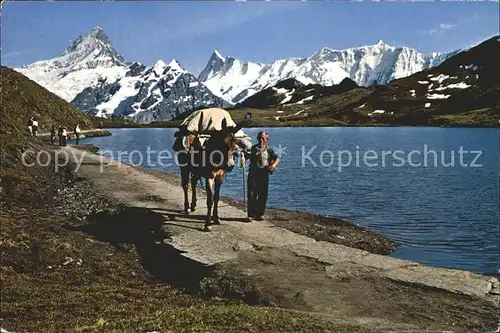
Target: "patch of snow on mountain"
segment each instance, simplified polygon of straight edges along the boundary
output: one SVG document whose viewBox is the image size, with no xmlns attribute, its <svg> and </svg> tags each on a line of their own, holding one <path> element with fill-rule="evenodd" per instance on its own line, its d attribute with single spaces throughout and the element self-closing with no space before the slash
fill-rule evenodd
<svg viewBox="0 0 500 333">
<path fill-rule="evenodd" d="M 420 84 L 429 84 L 429 82 L 427 81 L 416 81 Z"/>
<path fill-rule="evenodd" d="M 290 91 L 286 93 L 285 92 L 285 97 L 280 103 L 280 104 L 284 104 L 288 102 L 292 99 L 293 95 L 293 94 L 295 91 L 295 89 L 292 89 L 292 91 Z"/>
<path fill-rule="evenodd" d="M 385 112 L 385 110 L 376 110 L 370 113 L 367 114 L 370 116 L 374 114 L 384 114 Z M 393 114 L 392 112 L 391 114 Z"/>
<path fill-rule="evenodd" d="M 121 102 L 126 99 L 130 97 L 135 96 L 139 92 L 139 88 L 135 88 L 137 80 L 137 78 L 133 77 L 125 77 L 120 80 L 120 88 L 108 101 L 97 106 L 96 108 L 99 112 L 95 116 L 101 117 L 105 115 L 111 115 L 118 107 Z"/>
<path fill-rule="evenodd" d="M 427 99 L 446 99 L 450 97 L 450 95 L 438 94 L 427 94 Z"/>
<path fill-rule="evenodd" d="M 409 92 L 411 93 L 411 97 L 416 97 L 416 95 L 415 90 L 410 90 Z"/>
<path fill-rule="evenodd" d="M 19 70 L 20 72 L 39 84 L 43 86 L 48 90 L 65 100 L 69 102 L 74 99 L 75 96 L 87 87 L 95 85 L 99 80 L 104 81 L 112 82 L 124 76 L 127 71 L 127 67 L 119 67 L 86 69 L 82 69 L 75 72 L 68 73 L 61 77 L 61 75 L 57 73 L 52 73 L 41 79 L 37 79 L 41 76 L 36 71 L 26 72 L 22 70 Z"/>
<path fill-rule="evenodd" d="M 291 116 L 296 116 L 300 114 L 306 110 L 307 109 L 302 109 L 304 110 L 301 110 L 295 113 L 290 115 Z"/>
<path fill-rule="evenodd" d="M 441 74 L 436 77 L 431 78 L 430 80 L 432 81 L 436 81 L 440 84 L 445 80 L 450 78 L 450 76 L 449 75 Z"/>
<path fill-rule="evenodd" d="M 449 84 L 449 85 L 441 87 L 435 89 L 436 91 L 440 91 L 448 89 L 465 89 L 471 87 L 471 85 L 469 85 L 464 82 L 460 82 L 460 83 Z"/>
<path fill-rule="evenodd" d="M 431 103 L 425 103 L 424 107 L 425 105 L 425 108 L 429 108 L 431 105 Z"/>
<path fill-rule="evenodd" d="M 272 91 L 273 89 L 276 93 L 280 94 L 284 94 L 288 92 L 290 92 L 285 88 L 280 88 L 272 87 Z"/>
<path fill-rule="evenodd" d="M 310 96 L 308 97 L 307 97 L 297 102 L 296 104 L 302 104 L 307 101 L 310 101 L 314 99 L 314 96 Z M 363 105 L 361 106 L 359 107 L 361 107 L 365 106 Z"/>
</svg>

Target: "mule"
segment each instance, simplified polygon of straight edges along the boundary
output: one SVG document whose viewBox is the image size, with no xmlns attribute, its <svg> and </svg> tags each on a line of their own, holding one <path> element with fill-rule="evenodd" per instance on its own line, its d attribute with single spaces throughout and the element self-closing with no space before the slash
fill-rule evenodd
<svg viewBox="0 0 500 333">
<path fill-rule="evenodd" d="M 184 193 L 184 211 L 186 215 L 196 210 L 197 199 L 196 194 L 196 184 L 199 178 L 204 178 L 206 182 L 207 211 L 204 228 L 205 231 L 211 231 L 211 224 L 220 224 L 220 220 L 218 212 L 218 206 L 221 187 L 224 181 L 225 174 L 233 169 L 234 165 L 234 153 L 238 143 L 235 133 L 241 128 L 240 127 L 225 127 L 220 131 L 215 131 L 211 133 L 204 145 L 201 145 L 195 136 L 188 136 L 188 150 L 184 150 L 177 152 L 178 161 L 181 173 L 181 183 Z M 190 204 L 188 193 L 189 184 L 191 184 L 191 189 L 192 195 Z"/>
</svg>

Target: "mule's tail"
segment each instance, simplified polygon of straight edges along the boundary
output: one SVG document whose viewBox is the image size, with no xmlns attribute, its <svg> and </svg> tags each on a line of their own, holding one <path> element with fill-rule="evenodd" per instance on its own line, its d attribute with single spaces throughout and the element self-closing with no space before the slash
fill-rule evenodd
<svg viewBox="0 0 500 333">
<path fill-rule="evenodd" d="M 199 185 L 202 190 L 204 190 L 205 189 L 203 185 L 202 177 L 199 175 L 197 176 L 195 177 L 197 177 L 196 182 L 199 182 Z"/>
</svg>

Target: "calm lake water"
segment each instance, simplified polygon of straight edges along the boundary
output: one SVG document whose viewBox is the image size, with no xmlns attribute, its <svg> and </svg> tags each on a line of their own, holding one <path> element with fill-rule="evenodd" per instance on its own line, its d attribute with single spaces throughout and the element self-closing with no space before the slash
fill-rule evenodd
<svg viewBox="0 0 500 333">
<path fill-rule="evenodd" d="M 353 127 L 349 128 L 269 128 L 271 146 L 285 147 L 278 170 L 271 177 L 269 206 L 312 212 L 342 217 L 399 241 L 402 245 L 392 256 L 417 261 L 430 265 L 490 273 L 497 272 L 499 267 L 499 154 L 500 129 L 442 128 L 387 128 Z M 178 172 L 177 166 L 159 166 L 156 151 L 171 149 L 175 129 L 112 129 L 112 137 L 90 138 L 80 141 L 95 144 L 103 150 L 113 151 L 116 157 L 119 150 L 130 152 L 136 150 L 146 153 L 148 145 L 151 151 L 150 168 Z M 222 195 L 243 199 L 241 168 L 236 168 L 228 176 L 222 190 Z M 131 159 L 123 153 L 121 161 L 139 163 L 139 154 L 135 153 Z M 259 129 L 246 129 L 246 133 L 254 139 Z M 483 153 L 463 153 L 460 161 L 460 148 L 464 151 L 477 151 Z M 348 167 L 349 157 L 351 153 L 352 161 Z M 164 163 L 173 162 L 163 159 Z"/>
</svg>

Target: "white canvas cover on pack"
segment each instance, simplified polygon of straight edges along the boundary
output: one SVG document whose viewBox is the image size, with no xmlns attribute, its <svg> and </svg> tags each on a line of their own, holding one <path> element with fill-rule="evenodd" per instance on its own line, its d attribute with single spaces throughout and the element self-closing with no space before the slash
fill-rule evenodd
<svg viewBox="0 0 500 333">
<path fill-rule="evenodd" d="M 236 123 L 232 120 L 231 115 L 226 110 L 219 108 L 209 108 L 195 111 L 184 120 L 181 125 L 181 131 L 184 130 L 184 136 L 176 138 L 181 142 L 176 142 L 175 147 L 179 148 L 179 143 L 182 142 L 182 146 L 187 150 L 189 145 L 189 141 L 187 135 L 194 134 L 200 145 L 203 145 L 210 136 L 206 134 L 215 131 L 219 131 L 223 129 L 223 127 L 237 127 Z M 235 133 L 235 136 L 238 140 L 238 145 L 246 149 L 250 149 L 251 145 L 251 138 L 247 136 L 241 129 Z"/>
<path fill-rule="evenodd" d="M 185 126 L 188 132 L 197 134 L 206 133 L 212 131 L 218 131 L 222 130 L 224 121 L 227 128 L 228 127 L 236 127 L 236 125 L 232 119 L 230 115 L 226 110 L 219 108 L 209 108 L 207 109 L 197 110 L 188 116 L 183 122 L 180 126 Z"/>
</svg>

